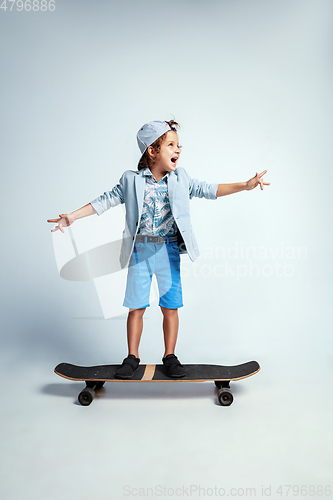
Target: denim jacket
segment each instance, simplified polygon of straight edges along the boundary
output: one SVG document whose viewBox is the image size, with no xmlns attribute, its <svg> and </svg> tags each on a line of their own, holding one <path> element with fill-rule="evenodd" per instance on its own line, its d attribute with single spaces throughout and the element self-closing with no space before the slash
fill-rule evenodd
<svg viewBox="0 0 333 500">
<path fill-rule="evenodd" d="M 168 191 L 171 210 L 178 228 L 178 244 L 180 249 L 180 253 L 187 253 L 193 262 L 200 255 L 196 241 L 191 224 L 189 200 L 194 196 L 201 198 L 212 199 L 216 199 L 218 184 L 211 184 L 191 178 L 183 168 L 177 166 L 176 170 L 168 173 Z M 106 192 L 94 200 L 90 202 L 99 216 L 107 210 L 120 204 L 125 202 L 126 212 L 126 217 L 125 228 L 123 232 L 120 262 L 122 268 L 126 267 L 132 252 L 142 212 L 144 192 L 145 190 L 145 177 L 142 170 L 136 171 L 129 170 L 124 172 L 117 185 L 110 191 Z"/>
</svg>

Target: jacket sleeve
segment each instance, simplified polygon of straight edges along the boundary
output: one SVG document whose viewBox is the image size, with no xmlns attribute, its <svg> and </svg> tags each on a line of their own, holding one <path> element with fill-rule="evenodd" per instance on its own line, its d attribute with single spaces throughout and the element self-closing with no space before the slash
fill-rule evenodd
<svg viewBox="0 0 333 500">
<path fill-rule="evenodd" d="M 97 198 L 90 202 L 90 203 L 96 211 L 99 216 L 107 210 L 120 204 L 124 204 L 123 187 L 123 175 L 117 185 L 113 187 L 111 191 L 105 192 Z"/>
<path fill-rule="evenodd" d="M 216 199 L 217 197 L 216 195 L 218 187 L 218 183 L 212 183 L 210 184 L 204 181 L 199 181 L 198 179 L 194 179 L 190 178 L 186 172 L 189 182 L 189 196 L 191 200 L 194 196 L 196 197 L 210 199 Z"/>
</svg>

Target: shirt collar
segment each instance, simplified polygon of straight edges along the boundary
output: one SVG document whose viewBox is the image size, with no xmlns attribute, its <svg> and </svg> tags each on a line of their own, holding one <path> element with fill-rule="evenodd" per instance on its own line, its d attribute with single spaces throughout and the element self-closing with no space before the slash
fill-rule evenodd
<svg viewBox="0 0 333 500">
<path fill-rule="evenodd" d="M 147 176 L 153 175 L 152 174 L 149 168 L 148 167 L 144 167 L 146 168 L 142 169 L 142 175 Z"/>
<path fill-rule="evenodd" d="M 144 167 L 146 168 L 142 169 L 142 175 L 146 176 L 150 176 L 154 178 L 156 180 L 154 176 L 150 170 L 149 167 Z M 167 182 L 169 172 L 167 172 L 164 177 L 163 176 L 159 182 L 161 182 L 163 180 L 165 182 Z"/>
</svg>

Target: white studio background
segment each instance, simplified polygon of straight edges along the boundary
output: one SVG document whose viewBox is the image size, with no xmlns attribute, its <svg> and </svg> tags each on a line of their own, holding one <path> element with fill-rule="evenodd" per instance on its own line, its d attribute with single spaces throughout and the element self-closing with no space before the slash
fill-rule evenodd
<svg viewBox="0 0 333 500">
<path fill-rule="evenodd" d="M 1 123 L 2 284 L 1 321 L 3 367 L 37 365 L 51 371 L 61 361 L 83 364 L 118 363 L 126 354 L 126 314 L 105 320 L 93 281 L 77 282 L 61 280 L 57 269 L 48 219 L 77 209 L 113 187 L 126 169 L 135 169 L 140 155 L 134 135 L 144 122 L 174 118 L 182 124 L 179 136 L 183 147 L 180 163 L 193 177 L 221 183 L 244 181 L 266 169 L 269 186 L 212 201 L 197 199 L 191 201 L 192 223 L 202 254 L 195 263 L 182 256 L 184 307 L 180 312 L 180 330 L 177 354 L 184 363 L 234 364 L 256 358 L 262 365 L 261 379 L 268 385 L 277 382 L 281 374 L 292 379 L 296 393 L 310 378 L 319 381 L 332 379 L 332 266 L 331 262 L 332 108 L 332 2 L 328 0 L 242 0 L 117 1 L 55 0 L 55 11 L 17 11 L 17 5 L 0 8 L 1 64 Z M 147 313 L 140 355 L 143 363 L 159 363 L 163 350 L 161 315 L 155 301 Z M 98 224 L 93 218 L 76 222 L 78 232 L 91 234 L 90 247 Z M 323 477 L 330 461 L 326 454 Z"/>
</svg>

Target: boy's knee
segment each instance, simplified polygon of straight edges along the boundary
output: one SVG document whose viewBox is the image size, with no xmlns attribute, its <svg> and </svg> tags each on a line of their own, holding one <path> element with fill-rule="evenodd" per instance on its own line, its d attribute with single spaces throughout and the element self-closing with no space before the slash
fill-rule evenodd
<svg viewBox="0 0 333 500">
<path fill-rule="evenodd" d="M 161 306 L 161 310 L 164 316 L 173 317 L 171 316 L 176 316 L 178 313 L 178 309 L 171 309 L 165 308 Z"/>
<path fill-rule="evenodd" d="M 143 309 L 130 309 L 128 314 L 132 316 L 134 316 L 138 317 L 143 316 L 144 312 L 145 312 L 146 308 L 141 308 Z"/>
</svg>

